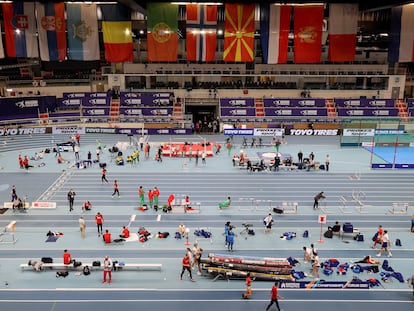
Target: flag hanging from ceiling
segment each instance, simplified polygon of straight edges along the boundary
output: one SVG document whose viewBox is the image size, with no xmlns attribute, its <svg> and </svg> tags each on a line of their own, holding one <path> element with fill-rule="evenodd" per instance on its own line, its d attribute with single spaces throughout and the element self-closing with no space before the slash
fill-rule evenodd
<svg viewBox="0 0 414 311">
<path fill-rule="evenodd" d="M 358 4 L 329 4 L 329 40 L 328 59 L 332 62 L 349 62 L 354 61 L 355 56 L 357 28 L 358 26 Z"/>
<path fill-rule="evenodd" d="M 405 5 L 403 6 L 393 7 L 391 10 L 391 22 L 388 61 L 391 62 L 413 62 L 414 60 L 414 13 L 414 5 Z"/>
<path fill-rule="evenodd" d="M 225 4 L 225 23 L 224 46 L 224 52 L 223 59 L 227 62 L 252 62 L 254 59 L 254 22 L 255 4 L 243 5 L 245 4 Z"/>
<path fill-rule="evenodd" d="M 48 2 L 44 3 L 36 2 L 37 20 L 37 26 L 39 41 L 40 58 L 44 61 L 61 61 L 65 60 L 67 51 L 66 36 L 65 6 L 63 2 L 56 3 L 52 2 Z"/>
<path fill-rule="evenodd" d="M 99 60 L 100 58 L 98 32 L 97 5 L 93 4 L 66 3 L 67 19 L 68 47 L 68 58 L 72 60 L 79 60 L 84 61 Z"/>
<path fill-rule="evenodd" d="M 265 3 L 260 6 L 260 22 L 261 40 L 263 56 L 263 63 L 270 64 L 285 63 L 287 62 L 288 46 L 288 39 L 290 28 L 290 24 L 292 7 L 287 5 L 269 4 Z"/>
<path fill-rule="evenodd" d="M 19 2 L 15 1 L 11 3 L 2 3 L 4 22 L 5 39 L 6 47 L 6 52 L 8 57 L 36 58 L 39 56 L 38 49 L 38 44 L 36 32 L 35 4 L 27 2 Z"/>
<path fill-rule="evenodd" d="M 178 5 L 174 4 L 160 3 L 151 3 L 147 3 L 148 19 L 147 45 L 148 45 L 148 61 L 169 62 L 176 62 L 178 58 Z"/>
<path fill-rule="evenodd" d="M 103 38 L 105 50 L 105 57 L 108 62 L 127 62 L 133 60 L 133 48 L 132 33 L 131 12 L 129 8 L 119 3 L 117 4 L 104 4 L 100 5 L 103 20 L 102 21 Z"/>
<path fill-rule="evenodd" d="M 312 5 L 306 6 L 298 6 L 294 7 L 294 63 L 321 63 L 322 38 L 322 33 L 323 15 L 324 9 L 323 5 Z"/>
<path fill-rule="evenodd" d="M 216 41 L 217 19 L 217 5 L 187 4 L 186 7 L 186 45 L 187 59 L 188 61 L 211 62 L 215 61 Z"/>
<path fill-rule="evenodd" d="M 5 58 L 3 43 L 3 41 L 0 37 L 0 59 Z M 0 34 L 1 32 L 1 25 L 0 27 Z"/>
</svg>

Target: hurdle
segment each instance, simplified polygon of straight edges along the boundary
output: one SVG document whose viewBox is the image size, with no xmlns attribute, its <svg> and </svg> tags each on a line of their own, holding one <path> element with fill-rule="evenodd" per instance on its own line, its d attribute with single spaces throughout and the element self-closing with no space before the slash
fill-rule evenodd
<svg viewBox="0 0 414 311">
<path fill-rule="evenodd" d="M 364 213 L 363 210 L 365 204 L 366 196 L 365 192 L 358 190 L 353 190 L 352 194 L 352 198 L 355 203 L 358 205 L 354 207 L 361 213 Z"/>
<path fill-rule="evenodd" d="M 298 210 L 298 204 L 297 202 L 285 201 L 281 203 L 283 204 L 282 205 L 283 213 L 286 214 L 297 214 Z"/>
<path fill-rule="evenodd" d="M 409 202 L 395 202 L 393 203 L 392 204 L 392 208 L 388 211 L 393 215 L 407 215 L 408 213 Z"/>
<path fill-rule="evenodd" d="M 4 227 L 2 232 L 0 232 L 0 244 L 15 244 L 17 241 L 14 234 L 16 221 L 11 221 L 9 224 Z M 6 236 L 11 237 L 11 240 L 7 241 L 2 237 L 8 237 Z"/>
<path fill-rule="evenodd" d="M 351 198 L 351 201 L 350 198 L 346 196 L 341 196 L 340 199 L 341 206 L 340 204 L 339 208 L 343 214 L 351 214 L 352 212 L 347 209 L 348 207 L 348 203 L 352 203 L 353 202 Z"/>
<path fill-rule="evenodd" d="M 255 210 L 258 211 L 271 211 L 272 209 L 272 200 L 257 200 L 255 201 L 256 205 Z"/>
<path fill-rule="evenodd" d="M 361 178 L 361 174 L 360 172 L 356 172 L 348 177 L 350 178 L 348 179 L 353 180 L 360 180 Z"/>
<path fill-rule="evenodd" d="M 255 208 L 255 198 L 248 198 L 240 197 L 238 200 L 239 204 L 238 205 L 238 210 L 254 210 Z M 246 202 L 250 202 L 250 207 L 246 207 L 243 203 L 245 203 Z"/>
</svg>

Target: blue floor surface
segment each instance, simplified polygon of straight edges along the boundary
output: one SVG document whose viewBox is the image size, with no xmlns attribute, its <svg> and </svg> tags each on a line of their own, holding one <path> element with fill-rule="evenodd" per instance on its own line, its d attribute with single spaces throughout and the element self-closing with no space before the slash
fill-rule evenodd
<svg viewBox="0 0 414 311">
<path fill-rule="evenodd" d="M 379 224 L 389 231 L 391 240 L 401 239 L 402 247 L 392 246 L 392 258 L 380 257 L 381 262 L 386 258 L 393 268 L 407 278 L 413 273 L 414 236 L 410 231 L 411 216 L 414 212 L 412 190 L 414 175 L 411 171 L 371 171 L 370 166 L 371 153 L 361 148 L 339 148 L 338 137 L 288 137 L 280 152 L 290 154 L 295 158 L 300 149 L 306 155 L 314 151 L 317 160 L 323 163 L 327 153 L 331 158 L 330 171 L 310 171 L 248 172 L 233 166 L 231 159 L 235 153 L 242 151 L 254 160 L 263 152 L 275 152 L 271 147 L 253 148 L 241 146 L 241 138 L 235 140 L 235 145 L 230 154 L 223 147 L 219 155 L 207 159 L 206 165 L 185 159 L 165 158 L 161 164 L 153 160 L 155 149 L 161 144 L 172 141 L 171 137 L 148 137 L 151 144 L 151 158 L 145 159 L 142 152 L 138 165 L 116 166 L 108 149 L 119 141 L 128 141 L 128 137 L 109 135 L 83 135 L 81 142 L 81 159 L 85 159 L 89 150 L 94 156 L 98 139 L 105 147 L 100 160 L 107 164 L 109 184 L 102 184 L 99 165 L 82 170 L 73 167 L 74 152 L 61 153 L 70 163 L 58 165 L 54 153 L 47 154 L 40 161 L 30 161 L 36 166 L 26 172 L 18 167 L 18 154 L 32 156 L 44 148 L 53 148 L 55 143 L 67 141 L 69 137 L 62 135 L 41 135 L 31 137 L 3 137 L 0 146 L 0 196 L 3 202 L 10 200 L 11 185 L 16 185 L 18 194 L 30 201 L 49 201 L 58 203 L 56 209 L 30 209 L 25 213 L 8 211 L 0 216 L 0 228 L 16 220 L 14 236 L 2 235 L 4 243 L 17 238 L 17 243 L 0 244 L 0 306 L 2 310 L 74 310 L 113 310 L 121 303 L 123 309 L 159 310 L 164 308 L 198 310 L 264 310 L 269 300 L 269 293 L 272 283 L 253 281 L 253 297 L 247 301 L 239 299 L 244 288 L 244 280 L 213 280 L 209 277 L 195 275 L 196 282 L 180 281 L 181 259 L 185 252 L 184 240 L 174 240 L 174 233 L 182 221 L 190 230 L 189 240 L 192 244 L 197 240 L 204 250 L 204 258 L 210 253 L 226 253 L 223 233 L 225 221 L 231 221 L 236 227 L 235 255 L 243 255 L 285 258 L 291 256 L 297 258 L 301 264 L 294 268 L 308 274 L 304 281 L 315 281 L 309 274 L 310 264 L 304 263 L 302 247 L 315 243 L 321 260 L 336 258 L 343 263 L 350 263 L 367 255 L 375 256 L 371 239 Z M 306 289 L 279 289 L 284 298 L 280 303 L 283 310 L 303 310 L 304 306 L 322 310 L 377 309 L 412 310 L 413 304 L 412 291 L 406 283 L 400 283 L 395 279 L 389 283 L 381 282 L 383 287 L 375 287 L 368 290 Z M 88 277 L 72 271 L 67 278 L 56 278 L 54 271 L 33 272 L 20 270 L 19 264 L 49 256 L 60 262 L 63 249 L 68 249 L 74 258 L 83 262 L 102 261 L 104 256 L 128 263 L 159 263 L 163 265 L 161 272 L 137 271 L 114 272 L 112 285 L 102 285 L 102 272 L 93 271 Z M 161 213 L 151 210 L 144 212 L 138 210 L 138 189 L 141 184 L 146 191 L 156 186 L 161 190 L 160 201 L 165 205 L 168 195 L 173 194 L 178 198 L 188 195 L 192 202 L 200 202 L 200 214 Z M 94 216 L 99 210 L 104 216 L 104 229 L 108 229 L 115 236 L 120 234 L 123 225 L 127 225 L 132 214 L 137 216 L 131 224 L 131 232 L 137 232 L 139 227 L 145 227 L 152 233 L 167 231 L 172 235 L 166 239 L 151 238 L 145 244 L 137 241 L 105 245 L 96 232 Z M 327 239 L 319 235 L 335 222 L 351 222 L 364 234 L 365 240 L 359 243 L 348 237 Z M 282 206 L 284 202 L 297 202 L 299 208 L 295 214 L 274 215 L 275 223 L 270 234 L 265 234 L 262 220 L 276 206 Z M 346 275 L 320 275 L 326 281 L 348 281 L 355 277 L 365 280 L 369 278 L 381 278 L 379 274 L 358 274 L 348 271 Z M 313 196 L 323 190 L 327 196 L 318 210 L 312 210 Z M 392 213 L 392 205 L 396 202 L 407 202 L 409 206 L 406 214 Z M 74 212 L 68 212 L 67 192 L 73 188 L 76 192 Z M 55 242 L 45 242 L 47 230 L 63 232 L 63 236 Z M 211 239 L 196 237 L 193 233 L 196 228 L 205 228 L 213 233 Z M 86 219 L 86 240 L 80 237 L 78 220 L 81 215 Z M 252 224 L 256 234 L 246 238 L 241 233 L 244 223 Z M 232 198 L 232 206 L 223 210 L 218 210 L 218 203 L 228 197 Z M 114 178 L 119 182 L 120 198 L 111 198 Z M 81 212 L 81 203 L 89 199 L 93 205 L 92 211 Z M 205 136 L 208 141 L 224 144 L 225 136 Z M 289 240 L 280 239 L 282 234 L 289 231 L 296 232 L 298 237 Z M 203 141 L 204 137 L 179 137 L 183 141 Z M 322 214 L 327 216 L 327 224 L 320 225 L 317 218 Z M 310 238 L 302 238 L 303 230 L 309 230 Z M 133 152 L 133 147 L 123 150 L 124 156 Z"/>
</svg>

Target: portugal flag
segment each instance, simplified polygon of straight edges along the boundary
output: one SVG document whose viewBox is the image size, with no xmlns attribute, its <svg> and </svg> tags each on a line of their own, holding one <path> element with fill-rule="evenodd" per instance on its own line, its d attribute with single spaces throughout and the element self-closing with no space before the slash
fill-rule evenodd
<svg viewBox="0 0 414 311">
<path fill-rule="evenodd" d="M 176 62 L 178 57 L 178 5 L 174 4 L 158 3 L 147 3 L 148 15 L 148 31 L 147 35 L 148 53 L 148 61 L 163 62 Z"/>
<path fill-rule="evenodd" d="M 224 46 L 224 61 L 229 62 L 252 62 L 254 59 L 254 14 L 255 4 L 248 5 L 240 4 L 225 4 L 225 23 Z"/>
</svg>

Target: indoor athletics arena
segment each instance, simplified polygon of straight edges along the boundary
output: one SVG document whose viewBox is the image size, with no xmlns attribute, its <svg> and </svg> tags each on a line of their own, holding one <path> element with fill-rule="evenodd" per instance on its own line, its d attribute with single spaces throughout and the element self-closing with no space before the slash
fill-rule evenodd
<svg viewBox="0 0 414 311">
<path fill-rule="evenodd" d="M 404 311 L 413 309 L 414 201 L 412 193 L 414 174 L 413 26 L 414 8 L 406 1 L 328 1 L 322 4 L 308 1 L 248 3 L 244 1 L 183 3 L 124 0 L 115 2 L 1 1 L 0 96 L 0 306 L 2 310 L 66 311 L 71 310 L 177 310 L 278 310 L 274 304 L 268 307 L 277 289 L 280 310 L 301 311 L 305 308 L 340 311 L 370 309 Z"/>
</svg>

